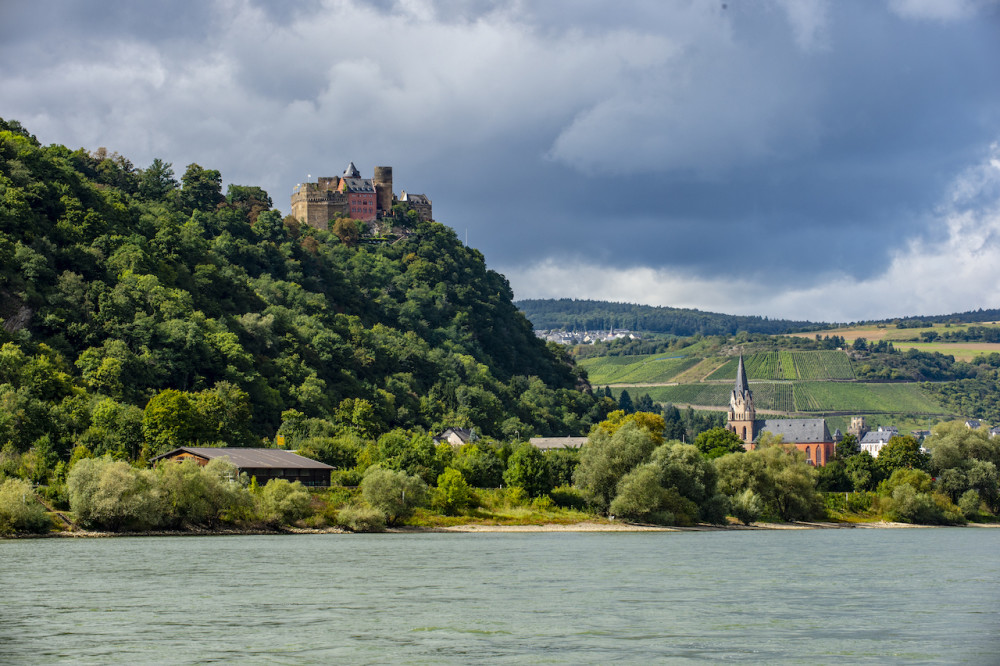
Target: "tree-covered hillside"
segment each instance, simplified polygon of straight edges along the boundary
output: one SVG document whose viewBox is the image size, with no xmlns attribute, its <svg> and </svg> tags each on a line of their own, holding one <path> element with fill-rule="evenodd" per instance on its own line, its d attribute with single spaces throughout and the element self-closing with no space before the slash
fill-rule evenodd
<svg viewBox="0 0 1000 666">
<path fill-rule="evenodd" d="M 824 325 L 806 321 L 772 320 L 765 317 L 727 315 L 680 308 L 661 307 L 602 301 L 565 299 L 530 299 L 517 301 L 516 304 L 537 329 L 602 330 L 617 328 L 681 336 L 702 335 L 733 335 L 741 331 L 751 333 L 780 334 L 820 328 Z"/>
<path fill-rule="evenodd" d="M 397 206 L 392 235 L 371 236 L 356 222 L 342 221 L 330 232 L 307 227 L 273 209 L 269 196 L 257 186 L 230 186 L 223 196 L 220 172 L 190 164 L 177 182 L 171 165 L 158 160 L 143 170 L 116 153 L 42 145 L 18 123 L 0 120 L 0 400 L 0 445 L 65 459 L 76 445 L 133 458 L 192 442 L 252 445 L 274 435 L 284 421 L 328 423 L 371 437 L 394 428 L 476 427 L 485 435 L 580 434 L 605 416 L 608 406 L 576 387 L 584 383 L 566 356 L 536 339 L 528 322 L 514 306 L 506 278 L 487 269 L 480 252 L 463 246 L 449 227 L 421 221 Z"/>
</svg>

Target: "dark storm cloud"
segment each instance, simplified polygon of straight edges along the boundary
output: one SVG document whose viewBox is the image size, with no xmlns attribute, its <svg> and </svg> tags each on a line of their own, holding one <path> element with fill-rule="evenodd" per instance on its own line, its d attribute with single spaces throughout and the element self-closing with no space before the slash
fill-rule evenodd
<svg viewBox="0 0 1000 666">
<path fill-rule="evenodd" d="M 142 166 L 161 156 L 181 171 L 190 161 L 221 170 L 227 182 L 262 184 L 285 211 L 292 186 L 310 176 L 339 174 L 351 159 L 368 175 L 375 164 L 393 164 L 398 188 L 430 195 L 438 218 L 483 251 L 490 264 L 507 272 L 519 296 L 570 295 L 670 303 L 802 317 L 818 314 L 775 310 L 808 307 L 811 299 L 840 300 L 845 319 L 874 315 L 908 285 L 885 280 L 909 252 L 929 266 L 929 247 L 952 248 L 956 233 L 989 227 L 995 197 L 986 186 L 954 203 L 953 188 L 973 182 L 969 169 L 991 176 L 991 144 L 1000 138 L 1000 15 L 996 2 L 895 0 L 886 4 L 860 1 L 663 2 L 400 0 L 288 3 L 241 0 L 163 3 L 81 2 L 0 3 L 0 116 L 18 118 L 44 141 L 116 149 Z M 991 291 L 957 288 L 913 305 L 944 311 L 993 296 Z M 742 296 L 718 288 L 736 277 L 747 286 Z M 581 292 L 580 270 L 602 278 Z M 863 288 L 880 292 L 862 303 L 853 292 Z M 831 284 L 842 291 L 816 295 Z M 968 215 L 960 225 L 949 215 Z"/>
</svg>

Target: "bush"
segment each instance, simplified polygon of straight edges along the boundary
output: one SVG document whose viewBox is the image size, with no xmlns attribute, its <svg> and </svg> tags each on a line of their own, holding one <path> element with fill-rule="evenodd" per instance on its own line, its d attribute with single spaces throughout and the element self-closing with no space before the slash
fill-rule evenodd
<svg viewBox="0 0 1000 666">
<path fill-rule="evenodd" d="M 213 460 L 203 467 L 191 459 L 180 462 L 166 460 L 156 468 L 158 488 L 164 499 L 164 524 L 176 527 L 184 525 L 216 525 L 220 519 L 231 518 L 244 513 L 243 509 L 249 506 L 249 495 L 238 480 L 239 476 L 238 470 L 225 457 Z"/>
<path fill-rule="evenodd" d="M 554 503 L 550 496 L 546 495 L 542 495 L 533 499 L 531 503 L 532 508 L 539 511 L 549 511 L 554 507 Z"/>
<path fill-rule="evenodd" d="M 960 509 L 953 505 L 944 494 L 920 492 L 908 483 L 903 483 L 894 489 L 886 512 L 889 518 L 896 521 L 923 524 L 956 524 L 965 522 Z"/>
<path fill-rule="evenodd" d="M 462 474 L 458 470 L 447 467 L 437 480 L 437 486 L 433 494 L 433 505 L 449 515 L 454 515 L 466 509 L 472 504 L 473 496 L 471 489 Z"/>
<path fill-rule="evenodd" d="M 966 518 L 971 519 L 978 517 L 980 513 L 981 498 L 979 494 L 976 490 L 971 489 L 962 494 L 959 500 L 958 505 L 963 514 Z"/>
<path fill-rule="evenodd" d="M 732 515 L 745 525 L 749 525 L 754 522 L 758 521 L 765 511 L 765 506 L 763 501 L 759 495 L 749 488 L 747 488 L 731 499 L 730 508 Z"/>
<path fill-rule="evenodd" d="M 123 462 L 114 462 L 109 457 L 82 459 L 73 468 L 67 480 L 70 506 L 80 524 L 112 531 L 149 529 L 160 524 L 164 511 L 160 496 L 155 487 L 155 477 L 153 471 L 136 469 Z"/>
<path fill-rule="evenodd" d="M 0 483 L 0 534 L 27 533 L 43 533 L 49 531 L 51 523 L 44 507 L 38 502 L 30 482 L 18 479 L 8 479 Z"/>
<path fill-rule="evenodd" d="M 261 519 L 270 524 L 287 524 L 306 517 L 310 514 L 311 497 L 300 481 L 290 482 L 285 479 L 274 479 L 265 484 L 259 492 L 258 499 L 258 510 Z"/>
<path fill-rule="evenodd" d="M 410 475 L 403 471 L 395 471 L 373 466 L 366 473 L 361 483 L 362 496 L 370 506 L 382 512 L 388 525 L 392 525 L 411 516 L 417 506 L 422 505 L 426 498 L 427 487 L 420 477 Z"/>
<path fill-rule="evenodd" d="M 386 524 L 385 516 L 382 512 L 367 505 L 351 504 L 340 509 L 337 516 L 337 524 L 353 532 L 379 532 L 384 531 Z"/>
<path fill-rule="evenodd" d="M 549 495 L 557 506 L 564 508 L 568 508 L 580 510 L 586 509 L 587 503 L 582 493 L 574 487 L 565 485 L 557 487 L 550 491 Z"/>
</svg>

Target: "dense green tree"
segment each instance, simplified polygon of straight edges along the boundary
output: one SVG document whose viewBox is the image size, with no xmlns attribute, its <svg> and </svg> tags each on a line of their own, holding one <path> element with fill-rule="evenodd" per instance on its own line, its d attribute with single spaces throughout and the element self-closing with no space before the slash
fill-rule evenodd
<svg viewBox="0 0 1000 666">
<path fill-rule="evenodd" d="M 836 444 L 835 451 L 835 456 L 841 460 L 845 460 L 861 453 L 860 443 L 858 439 L 854 434 L 848 433 Z"/>
<path fill-rule="evenodd" d="M 879 484 L 878 493 L 884 498 L 882 510 L 891 520 L 927 524 L 952 524 L 964 522 L 964 517 L 960 508 L 955 505 L 944 495 L 933 490 L 933 480 L 927 472 L 918 469 L 901 467 L 894 470 L 890 477 Z"/>
<path fill-rule="evenodd" d="M 215 526 L 224 515 L 235 512 L 248 504 L 249 498 L 239 480 L 239 472 L 225 457 L 215 459 L 203 467 L 192 459 L 180 462 L 164 461 L 157 466 L 156 488 L 163 501 L 162 525 L 173 527 L 194 526 Z"/>
<path fill-rule="evenodd" d="M 740 497 L 747 489 L 759 498 L 765 509 L 765 515 L 782 520 L 803 520 L 819 515 L 821 505 L 820 498 L 816 490 L 815 470 L 805 462 L 803 453 L 793 448 L 781 446 L 780 442 L 764 442 L 756 449 L 740 454 L 729 454 L 714 461 L 718 474 L 719 489 L 726 495 L 732 498 Z"/>
<path fill-rule="evenodd" d="M 224 199 L 221 193 L 222 178 L 220 172 L 216 170 L 208 170 L 193 162 L 187 168 L 182 178 L 183 187 L 181 191 L 181 195 L 185 208 L 190 211 L 207 211 L 214 210 Z"/>
<path fill-rule="evenodd" d="M 874 490 L 881 478 L 881 471 L 872 456 L 865 451 L 859 454 L 848 458 L 845 464 L 845 472 L 852 484 L 854 490 L 859 492 Z"/>
<path fill-rule="evenodd" d="M 630 414 L 636 411 L 628 391 L 623 389 L 619 397 L 618 402 L 619 409 L 623 411 L 627 414 Z"/>
<path fill-rule="evenodd" d="M 927 454 L 922 452 L 919 442 L 911 436 L 895 436 L 883 447 L 875 461 L 883 477 L 889 477 L 896 469 L 912 469 L 925 470 L 929 469 L 930 458 Z"/>
<path fill-rule="evenodd" d="M 700 433 L 694 440 L 694 446 L 708 459 L 714 459 L 730 453 L 740 453 L 745 450 L 743 442 L 737 434 L 726 428 L 718 427 Z"/>
<path fill-rule="evenodd" d="M 452 468 L 446 468 L 442 474 L 438 476 L 437 485 L 434 491 L 433 504 L 449 515 L 456 515 L 470 506 L 473 500 L 473 494 L 471 489 L 460 471 Z"/>
<path fill-rule="evenodd" d="M 178 188 L 179 184 L 174 178 L 174 173 L 171 163 L 165 162 L 156 157 L 148 168 L 140 172 L 139 177 L 138 193 L 142 198 L 155 201 L 163 199 Z"/>
<path fill-rule="evenodd" d="M 725 521 L 726 500 L 716 494 L 716 472 L 711 463 L 704 459 L 696 447 L 675 442 L 668 442 L 657 448 L 652 454 L 649 462 L 638 466 L 624 476 L 618 485 L 618 491 L 610 506 L 610 512 L 617 516 L 666 524 L 681 524 L 688 525 L 701 521 L 721 523 Z"/>
<path fill-rule="evenodd" d="M 454 468 L 461 472 L 463 476 L 471 486 L 479 488 L 496 488 L 502 484 L 505 467 L 504 463 L 500 458 L 494 445 L 482 443 L 468 443 L 460 447 L 455 454 L 451 463 Z"/>
<path fill-rule="evenodd" d="M 608 427 L 605 421 L 593 431 L 581 452 L 580 463 L 574 475 L 574 481 L 593 505 L 600 510 L 607 511 L 616 494 L 621 479 L 633 469 L 647 460 L 655 448 L 661 444 L 662 418 L 659 431 L 645 427 L 642 420 L 634 418 L 620 420 Z"/>
<path fill-rule="evenodd" d="M 849 492 L 854 489 L 854 485 L 853 481 L 847 472 L 847 468 L 844 461 L 838 458 L 829 461 L 825 466 L 821 466 L 816 469 L 817 489 L 822 492 Z"/>
<path fill-rule="evenodd" d="M 508 459 L 506 469 L 503 475 L 504 482 L 509 486 L 521 487 L 529 496 L 535 497 L 547 494 L 553 487 L 549 468 L 545 455 L 537 448 L 529 444 L 522 444 L 515 449 Z"/>
<path fill-rule="evenodd" d="M 981 502 L 985 502 L 990 511 L 995 514 L 1000 512 L 1000 476 L 998 469 L 1000 462 L 1000 438 L 990 436 L 986 429 L 970 429 L 960 422 L 938 425 L 926 443 L 931 453 L 929 470 L 937 478 L 940 489 L 956 504 L 967 492 L 974 491 Z M 966 505 L 971 506 L 972 496 L 966 500 Z M 973 514 L 979 512 L 977 503 Z"/>
</svg>

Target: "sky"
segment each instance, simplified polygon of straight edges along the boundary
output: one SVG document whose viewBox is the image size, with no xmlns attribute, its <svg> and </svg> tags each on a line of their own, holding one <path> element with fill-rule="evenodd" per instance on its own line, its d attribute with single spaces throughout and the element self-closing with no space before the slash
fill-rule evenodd
<svg viewBox="0 0 1000 666">
<path fill-rule="evenodd" d="M 1000 307 L 1000 0 L 511 0 L 176 0 L 168 3 L 125 0 L 1 0 L 0 5 L 0 117 L 18 120 L 43 143 L 117 151 L 142 169 L 156 157 L 172 163 L 178 179 L 190 162 L 221 171 L 225 184 L 261 185 L 285 214 L 295 184 L 341 173 L 352 160 L 367 178 L 376 164 L 393 166 L 395 190 L 429 195 L 436 218 L 484 253 L 488 266 L 506 275 L 517 298 L 587 298 L 796 319 L 842 322 Z"/>
</svg>

